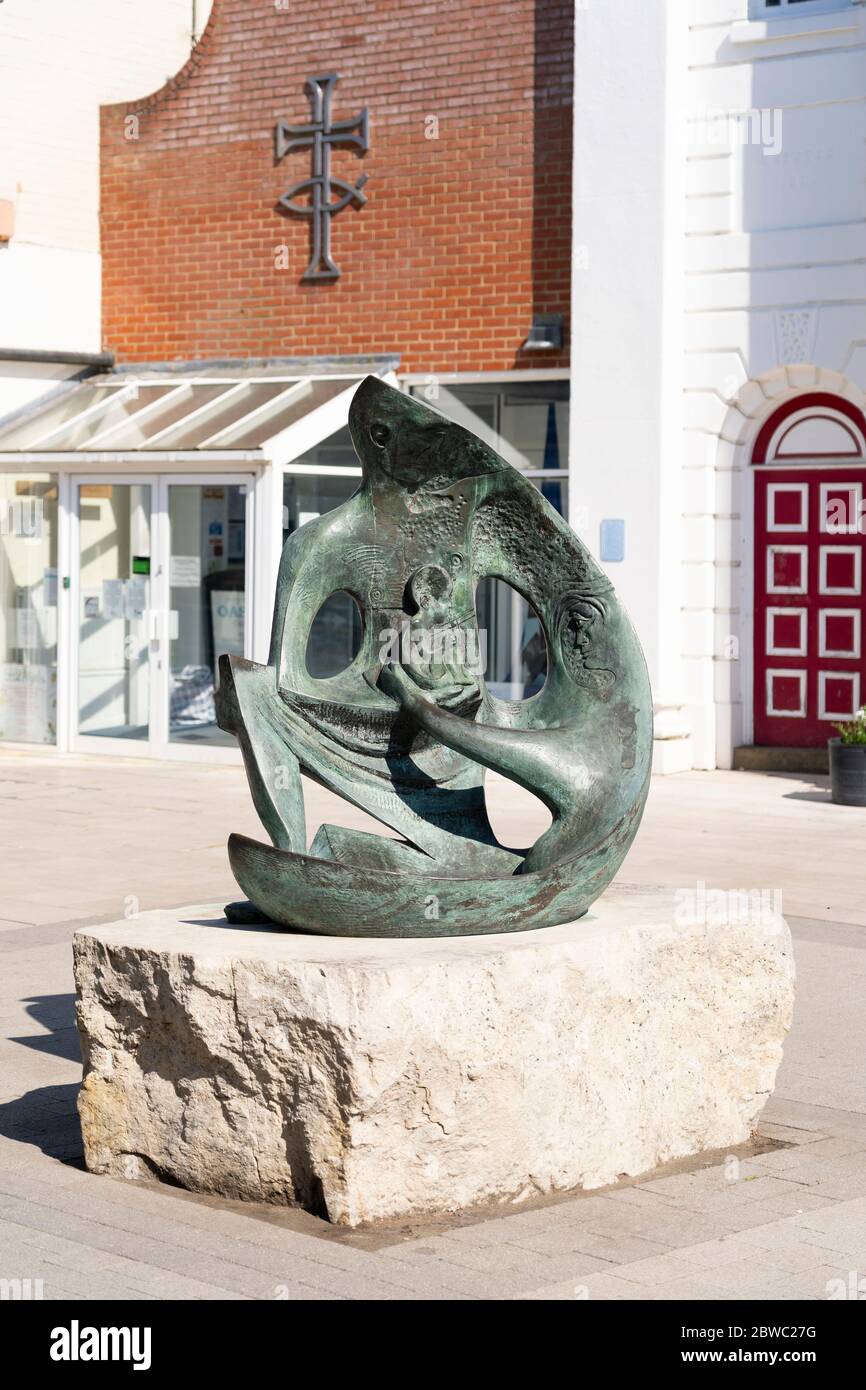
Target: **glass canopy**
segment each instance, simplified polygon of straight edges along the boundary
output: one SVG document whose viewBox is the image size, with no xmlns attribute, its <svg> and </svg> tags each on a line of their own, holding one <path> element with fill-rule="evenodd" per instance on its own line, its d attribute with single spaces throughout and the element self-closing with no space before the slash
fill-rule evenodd
<svg viewBox="0 0 866 1390">
<path fill-rule="evenodd" d="M 245 450 L 261 449 L 309 414 L 346 392 L 347 400 L 360 377 L 249 378 L 225 377 L 220 379 L 130 378 L 119 373 L 113 380 L 102 377 L 67 387 L 18 413 L 0 427 L 0 455 L 14 452 L 48 454 L 56 453 Z"/>
</svg>

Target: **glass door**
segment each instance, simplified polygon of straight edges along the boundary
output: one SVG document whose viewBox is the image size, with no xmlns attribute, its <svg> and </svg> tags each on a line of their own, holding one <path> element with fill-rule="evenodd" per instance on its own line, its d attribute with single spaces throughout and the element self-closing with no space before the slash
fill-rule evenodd
<svg viewBox="0 0 866 1390">
<path fill-rule="evenodd" d="M 0 474 L 0 741 L 53 744 L 56 737 L 58 606 L 58 480 L 56 474 Z"/>
<path fill-rule="evenodd" d="M 75 482 L 73 553 L 78 561 L 73 580 L 73 611 L 77 616 L 77 651 L 74 678 L 74 745 L 78 750 L 189 758 L 219 747 L 237 748 L 235 739 L 217 727 L 215 705 L 219 657 L 224 653 L 243 655 L 250 651 L 252 626 L 248 594 L 253 476 L 192 476 L 165 477 L 86 477 Z"/>
<path fill-rule="evenodd" d="M 159 638 L 154 626 L 156 569 L 155 478 L 89 478 L 76 481 L 74 553 L 78 561 L 73 587 L 77 656 L 74 685 L 76 744 L 83 752 L 109 740 L 121 751 L 141 752 L 151 739 L 151 720 L 158 699 L 155 660 Z"/>
<path fill-rule="evenodd" d="M 250 648 L 251 619 L 248 578 L 251 528 L 252 476 L 208 477 L 165 478 L 163 504 L 167 518 L 168 556 L 168 740 L 176 754 L 180 748 L 227 746 L 237 748 L 236 740 L 217 726 L 215 708 L 219 655 L 228 654 L 243 656 Z"/>
</svg>

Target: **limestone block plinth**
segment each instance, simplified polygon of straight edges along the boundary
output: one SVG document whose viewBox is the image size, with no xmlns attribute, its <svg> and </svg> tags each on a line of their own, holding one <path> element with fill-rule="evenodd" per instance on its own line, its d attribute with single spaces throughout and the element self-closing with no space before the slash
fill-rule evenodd
<svg viewBox="0 0 866 1390">
<path fill-rule="evenodd" d="M 671 895 L 616 896 L 575 924 L 517 934 L 443 939 L 338 939 L 228 926 L 216 905 L 144 913 L 136 919 L 76 932 L 75 967 L 85 1076 L 79 1103 L 88 1168 L 128 1178 L 161 1177 L 197 1191 L 276 1203 L 297 1203 L 347 1225 L 603 1185 L 679 1157 L 746 1142 L 773 1087 L 792 1013 L 794 964 L 785 920 L 765 910 L 722 926 L 675 921 Z"/>
</svg>

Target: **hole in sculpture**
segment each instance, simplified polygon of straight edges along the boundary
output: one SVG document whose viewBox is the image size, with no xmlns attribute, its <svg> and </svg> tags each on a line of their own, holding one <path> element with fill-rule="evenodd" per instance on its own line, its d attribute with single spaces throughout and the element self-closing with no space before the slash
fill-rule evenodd
<svg viewBox="0 0 866 1390">
<path fill-rule="evenodd" d="M 479 582 L 476 591 L 476 616 L 483 652 L 486 648 L 485 679 L 488 692 L 492 697 L 508 701 L 523 701 L 538 693 L 543 687 L 547 676 L 548 664 L 547 644 L 540 619 L 531 604 L 506 582 L 498 578 L 487 577 Z"/>
<path fill-rule="evenodd" d="M 514 849 L 528 849 L 546 832 L 552 821 L 551 812 L 537 796 L 498 773 L 487 770 L 485 777 L 485 797 L 489 820 L 497 840 L 504 847 Z"/>
<path fill-rule="evenodd" d="M 360 651 L 363 637 L 363 617 L 357 600 L 346 591 L 341 590 L 333 593 L 324 601 L 318 610 L 309 631 L 305 656 L 305 663 L 309 675 L 315 679 L 324 679 L 339 675 L 350 666 Z"/>
</svg>

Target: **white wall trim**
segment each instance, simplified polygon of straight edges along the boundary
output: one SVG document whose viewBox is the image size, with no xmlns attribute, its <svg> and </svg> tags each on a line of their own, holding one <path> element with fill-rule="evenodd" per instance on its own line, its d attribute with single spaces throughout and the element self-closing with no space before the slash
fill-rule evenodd
<svg viewBox="0 0 866 1390">
<path fill-rule="evenodd" d="M 571 375 L 569 368 L 536 369 L 510 369 L 499 371 L 469 371 L 410 373 L 398 373 L 398 379 L 401 385 L 411 386 L 436 383 L 445 384 L 491 384 L 499 382 L 514 382 L 564 380 L 569 380 Z"/>
</svg>

